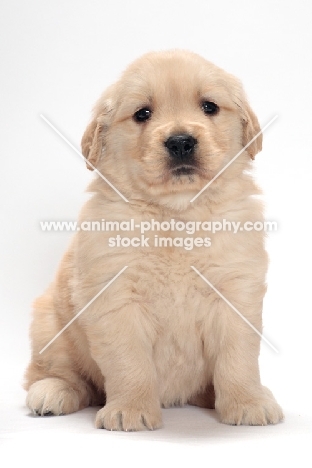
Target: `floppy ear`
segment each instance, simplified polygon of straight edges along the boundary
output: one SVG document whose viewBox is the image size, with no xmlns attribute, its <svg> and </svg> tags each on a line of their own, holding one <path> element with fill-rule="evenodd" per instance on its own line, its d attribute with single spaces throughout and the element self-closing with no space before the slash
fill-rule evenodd
<svg viewBox="0 0 312 468">
<path fill-rule="evenodd" d="M 242 106 L 242 121 L 243 131 L 242 142 L 244 148 L 261 130 L 258 120 L 256 116 L 250 107 L 246 100 Z M 261 151 L 262 147 L 262 133 L 260 133 L 254 141 L 250 144 L 246 150 L 249 155 L 251 159 L 255 159 L 256 154 Z"/>
<path fill-rule="evenodd" d="M 100 123 L 95 118 L 87 127 L 82 138 L 81 144 L 83 156 L 87 159 L 87 168 L 92 171 L 97 164 L 99 160 L 102 149 L 102 127 Z"/>
<path fill-rule="evenodd" d="M 105 134 L 109 126 L 113 109 L 112 100 L 108 96 L 108 92 L 111 93 L 111 87 L 100 99 L 93 110 L 94 118 L 87 127 L 82 138 L 81 145 L 83 155 L 87 160 L 87 168 L 92 171 L 97 165 L 101 156 L 105 141 Z"/>
</svg>

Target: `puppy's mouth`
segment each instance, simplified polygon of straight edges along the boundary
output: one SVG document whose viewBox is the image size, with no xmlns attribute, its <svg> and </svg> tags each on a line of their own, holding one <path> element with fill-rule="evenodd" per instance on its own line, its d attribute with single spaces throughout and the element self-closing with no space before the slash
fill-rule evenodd
<svg viewBox="0 0 312 468">
<path fill-rule="evenodd" d="M 194 174 L 196 170 L 194 166 L 190 165 L 183 164 L 183 165 L 176 166 L 173 168 L 171 168 L 171 171 L 172 175 L 176 177 L 193 175 Z"/>
</svg>

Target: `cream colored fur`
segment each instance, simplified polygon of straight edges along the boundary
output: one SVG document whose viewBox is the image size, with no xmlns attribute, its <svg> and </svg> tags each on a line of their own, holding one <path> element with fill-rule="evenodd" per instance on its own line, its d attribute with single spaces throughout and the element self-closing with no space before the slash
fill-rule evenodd
<svg viewBox="0 0 312 468">
<path fill-rule="evenodd" d="M 96 427 L 116 430 L 156 429 L 162 425 L 161 408 L 189 403 L 216 408 L 223 423 L 261 425 L 279 422 L 284 416 L 269 390 L 261 386 L 258 364 L 260 337 L 191 269 L 192 264 L 261 332 L 262 326 L 262 303 L 266 288 L 265 283 L 267 264 L 263 232 L 248 231 L 209 233 L 211 248 L 197 247 L 188 251 L 180 247 L 117 248 L 108 246 L 108 238 L 122 233 L 78 231 L 64 257 L 55 280 L 43 296 L 36 301 L 31 329 L 32 359 L 26 374 L 27 406 L 37 414 L 66 414 L 90 405 L 105 405 L 97 414 Z M 88 189 L 94 194 L 81 211 L 80 221 L 111 220 L 123 221 L 134 218 L 136 223 L 145 220 L 217 221 L 263 221 L 262 206 L 256 195 L 260 193 L 250 174 L 251 160 L 261 148 L 261 136 L 191 204 L 190 200 L 259 131 L 258 121 L 248 104 L 240 83 L 233 77 L 195 54 L 183 50 L 147 54 L 132 64 L 117 82 L 102 95 L 95 107 L 92 120 L 82 140 L 82 150 L 86 158 L 128 198 L 128 204 L 97 175 Z M 191 133 L 197 139 L 196 154 L 198 169 L 194 175 L 173 176 L 168 166 L 168 152 L 163 143 L 172 134 Z M 127 268 L 42 354 L 38 353 L 126 264 Z M 146 105 L 152 108 L 152 119 L 142 124 L 134 121 L 133 114 Z M 202 100 L 216 101 L 221 111 L 215 116 L 206 116 L 201 108 Z M 189 236 L 185 233 L 169 232 L 161 234 L 166 237 Z M 207 237 L 207 232 L 199 232 L 193 237 Z M 138 236 L 137 232 L 129 232 L 127 236 Z"/>
</svg>

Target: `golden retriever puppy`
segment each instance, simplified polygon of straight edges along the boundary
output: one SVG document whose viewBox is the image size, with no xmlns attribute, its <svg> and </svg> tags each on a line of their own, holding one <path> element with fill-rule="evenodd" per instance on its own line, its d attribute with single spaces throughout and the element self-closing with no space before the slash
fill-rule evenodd
<svg viewBox="0 0 312 468">
<path fill-rule="evenodd" d="M 124 197 L 97 175 L 89 187 L 92 196 L 83 208 L 80 217 L 80 225 L 62 262 L 55 280 L 35 304 L 31 330 L 32 358 L 26 374 L 27 405 L 35 414 L 67 414 L 91 405 L 102 405 L 96 416 L 96 428 L 130 431 L 159 428 L 162 424 L 161 407 L 190 404 L 215 408 L 222 422 L 235 425 L 263 425 L 279 422 L 284 416 L 270 391 L 261 385 L 258 365 L 267 262 L 263 231 L 231 230 L 210 230 L 211 223 L 238 223 L 263 221 L 262 207 L 258 196 L 260 192 L 250 175 L 251 161 L 261 149 L 261 135 L 243 149 L 260 130 L 257 119 L 250 107 L 238 80 L 194 53 L 183 51 L 152 52 L 135 61 L 100 98 L 95 106 L 92 119 L 82 139 L 82 151 L 91 168 L 96 168 Z M 49 346 L 44 348 L 71 320 L 72 322 Z M 219 173 L 241 150 L 241 154 L 223 172 Z M 102 229 L 85 229 L 92 224 Z M 214 178 L 210 186 L 198 194 Z M 244 320 L 229 304 L 242 314 Z"/>
</svg>

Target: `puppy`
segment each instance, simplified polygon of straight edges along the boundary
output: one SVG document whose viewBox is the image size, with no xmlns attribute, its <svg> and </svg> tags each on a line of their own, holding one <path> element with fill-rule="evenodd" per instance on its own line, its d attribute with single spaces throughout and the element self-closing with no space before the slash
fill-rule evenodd
<svg viewBox="0 0 312 468">
<path fill-rule="evenodd" d="M 131 431 L 159 428 L 162 424 L 161 407 L 191 404 L 217 409 L 221 422 L 236 425 L 264 425 L 282 420 L 283 413 L 270 391 L 261 385 L 258 363 L 262 322 L 262 302 L 266 290 L 265 279 L 267 264 L 263 232 L 240 229 L 236 234 L 228 230 L 207 233 L 208 222 L 250 222 L 263 221 L 262 207 L 258 196 L 260 192 L 250 175 L 251 161 L 261 149 L 261 134 L 242 150 L 260 131 L 259 124 L 237 79 L 194 53 L 182 51 L 148 53 L 133 63 L 115 84 L 108 88 L 95 105 L 92 119 L 82 139 L 82 151 L 88 167 L 99 171 L 88 189 L 93 194 L 82 210 L 79 223 L 112 222 L 114 229 L 78 230 L 60 265 L 55 281 L 35 303 L 31 328 L 32 358 L 26 374 L 27 405 L 36 415 L 67 414 L 91 405 L 102 405 L 96 416 L 96 428 Z M 182 227 L 193 221 L 197 229 L 191 245 L 189 235 Z M 144 240 L 139 227 L 153 221 L 153 226 Z M 240 151 L 241 153 L 224 171 L 219 173 Z M 135 230 L 124 223 L 133 220 Z M 120 232 L 121 225 L 129 227 L 127 232 Z M 161 225 L 166 232 L 155 231 Z M 246 319 L 237 314 L 230 304 Z"/>
</svg>

